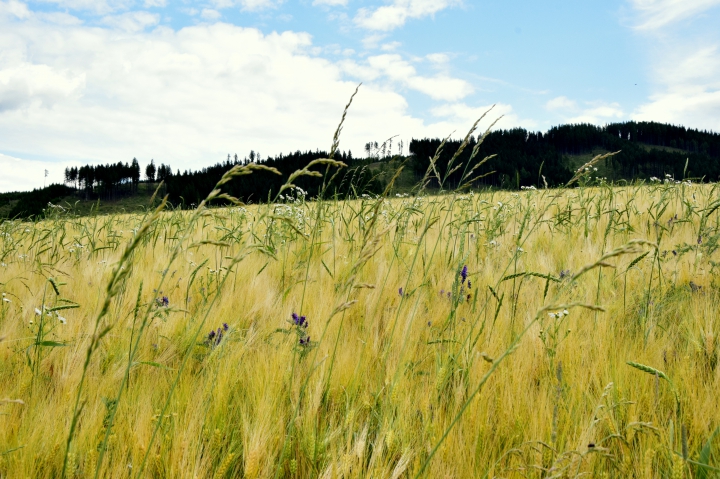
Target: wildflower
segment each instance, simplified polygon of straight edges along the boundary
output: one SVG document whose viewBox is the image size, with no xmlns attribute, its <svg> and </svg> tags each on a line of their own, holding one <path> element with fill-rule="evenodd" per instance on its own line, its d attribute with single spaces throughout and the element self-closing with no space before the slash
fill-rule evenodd
<svg viewBox="0 0 720 479">
<path fill-rule="evenodd" d="M 293 321 L 294 325 L 307 328 L 308 324 L 305 316 L 300 316 L 293 312 L 291 316 Z"/>
<path fill-rule="evenodd" d="M 41 309 L 35 308 L 35 311 L 36 315 L 40 316 L 43 313 L 39 310 Z"/>
<path fill-rule="evenodd" d="M 163 297 L 156 299 L 158 306 L 163 307 L 168 307 L 169 305 L 169 298 L 166 296 L 161 296 Z"/>
<path fill-rule="evenodd" d="M 465 264 L 462 269 L 460 274 L 462 279 L 461 283 L 464 284 L 465 280 L 466 281 L 468 274 L 467 266 Z"/>
<path fill-rule="evenodd" d="M 63 317 L 59 315 L 57 317 L 61 324 L 66 324 L 67 321 L 66 318 Z"/>
<path fill-rule="evenodd" d="M 310 342 L 310 337 L 309 335 L 304 338 L 300 338 L 299 343 L 302 346 L 308 346 Z"/>
<path fill-rule="evenodd" d="M 223 323 L 223 326 L 222 324 L 224 331 L 226 331 L 230 328 L 229 327 L 227 323 Z"/>
<path fill-rule="evenodd" d="M 566 309 L 564 309 L 563 312 L 564 315 L 569 315 L 569 311 Z"/>
<path fill-rule="evenodd" d="M 555 319 L 556 318 L 556 314 L 554 313 L 548 313 L 548 314 L 551 319 Z"/>
<path fill-rule="evenodd" d="M 471 280 L 468 280 L 467 283 L 468 290 L 469 289 L 471 288 Z"/>
<path fill-rule="evenodd" d="M 399 294 L 402 298 L 403 294 L 403 289 L 401 286 L 398 291 Z"/>
<path fill-rule="evenodd" d="M 11 300 L 7 298 L 6 297 L 6 293 L 2 293 L 2 298 L 3 302 L 10 303 L 11 303 Z"/>
</svg>

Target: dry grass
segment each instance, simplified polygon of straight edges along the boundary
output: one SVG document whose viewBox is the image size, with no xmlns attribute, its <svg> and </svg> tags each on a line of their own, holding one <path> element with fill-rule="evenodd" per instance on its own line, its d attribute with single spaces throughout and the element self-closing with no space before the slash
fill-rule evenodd
<svg viewBox="0 0 720 479">
<path fill-rule="evenodd" d="M 154 219 L 137 215 L 51 219 L 38 223 L 2 222 L 0 290 L 5 293 L 0 320 L 0 477 L 59 477 L 65 464 L 66 477 L 573 477 L 713 477 L 718 471 L 716 444 L 701 452 L 720 423 L 717 393 L 720 389 L 717 254 L 720 237 L 717 185 L 666 184 L 654 186 L 606 187 L 387 199 L 365 198 L 344 202 L 305 202 L 157 214 Z M 292 324 L 292 312 L 306 316 L 308 328 Z M 38 317 L 35 309 L 75 305 Z M 219 341 L 207 333 L 229 325 Z M 461 269 L 467 264 L 468 279 L 463 283 Z"/>
</svg>

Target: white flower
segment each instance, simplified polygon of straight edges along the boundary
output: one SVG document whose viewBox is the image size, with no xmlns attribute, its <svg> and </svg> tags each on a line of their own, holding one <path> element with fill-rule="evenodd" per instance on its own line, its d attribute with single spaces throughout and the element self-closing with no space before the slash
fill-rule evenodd
<svg viewBox="0 0 720 479">
<path fill-rule="evenodd" d="M 569 315 L 569 313 L 567 309 L 563 310 L 564 315 Z"/>
<path fill-rule="evenodd" d="M 4 293 L 3 295 L 3 299 L 2 297 L 3 302 L 11 303 L 11 300 L 5 297 L 4 298 Z"/>
<path fill-rule="evenodd" d="M 61 324 L 66 324 L 66 318 L 62 317 L 63 316 L 58 315 L 58 320 L 59 320 Z"/>
<path fill-rule="evenodd" d="M 549 313 L 549 317 L 553 319 L 557 318 L 556 317 L 556 314 L 554 313 Z"/>
</svg>

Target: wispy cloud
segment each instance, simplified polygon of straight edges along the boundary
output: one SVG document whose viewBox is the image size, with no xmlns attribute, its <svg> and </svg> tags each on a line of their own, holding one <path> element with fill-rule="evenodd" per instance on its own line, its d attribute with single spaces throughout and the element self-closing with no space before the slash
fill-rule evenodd
<svg viewBox="0 0 720 479">
<path fill-rule="evenodd" d="M 402 26 L 410 19 L 417 19 L 433 15 L 444 9 L 461 4 L 460 0 L 393 0 L 391 4 L 372 9 L 368 8 L 360 8 L 354 20 L 357 25 L 368 30 L 383 31 L 388 31 L 393 30 Z"/>
<path fill-rule="evenodd" d="M 674 51 L 668 51 L 668 59 L 666 63 L 656 65 L 654 70 L 656 81 L 656 91 L 650 96 L 649 101 L 640 106 L 633 114 L 636 119 L 681 123 L 691 127 L 706 128 L 720 132 L 720 118 L 717 113 L 720 109 L 720 49 L 716 44 L 689 53 L 683 48 L 678 48 Z"/>
<path fill-rule="evenodd" d="M 546 102 L 545 109 L 560 116 L 562 122 L 574 124 L 580 123 L 601 124 L 611 121 L 616 121 L 624 119 L 626 115 L 620 104 L 616 102 L 594 101 L 579 102 L 564 96 L 558 96 Z"/>
<path fill-rule="evenodd" d="M 39 3 L 53 4 L 63 9 L 79 11 L 86 11 L 98 14 L 107 14 L 121 10 L 127 10 L 135 5 L 135 0 L 38 0 Z M 148 0 L 152 2 L 153 0 Z"/>
<path fill-rule="evenodd" d="M 639 15 L 639 22 L 636 27 L 638 30 L 655 30 L 676 22 L 687 19 L 712 8 L 720 5 L 720 0 L 630 0 L 630 3 Z"/>
<path fill-rule="evenodd" d="M 110 15 L 103 17 L 99 22 L 103 24 L 116 29 L 131 33 L 142 31 L 149 27 L 155 26 L 159 23 L 160 15 L 142 11 L 134 11 L 116 15 Z"/>
<path fill-rule="evenodd" d="M 424 94 L 435 100 L 450 101 L 456 101 L 466 97 L 474 91 L 471 84 L 464 80 L 452 77 L 446 74 L 439 74 L 431 76 L 426 76 L 419 74 L 413 65 L 398 54 L 382 54 L 368 57 L 365 63 L 348 60 L 340 63 L 344 71 L 364 81 L 384 80 L 390 83 L 414 90 Z"/>
<path fill-rule="evenodd" d="M 224 9 L 234 7 L 239 7 L 245 11 L 258 11 L 277 7 L 284 2 L 282 0 L 212 0 L 210 2 L 215 9 Z"/>
<path fill-rule="evenodd" d="M 348 0 L 313 0 L 313 5 L 316 6 L 346 6 L 348 2 Z"/>
</svg>

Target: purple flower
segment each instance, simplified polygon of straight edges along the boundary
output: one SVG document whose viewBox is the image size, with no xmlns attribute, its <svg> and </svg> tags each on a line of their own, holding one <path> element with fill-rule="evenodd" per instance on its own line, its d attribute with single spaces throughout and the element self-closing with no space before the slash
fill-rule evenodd
<svg viewBox="0 0 720 479">
<path fill-rule="evenodd" d="M 309 335 L 304 338 L 300 338 L 299 343 L 302 346 L 308 346 L 310 342 L 310 337 Z"/>
<path fill-rule="evenodd" d="M 400 296 L 403 296 L 403 289 L 401 286 L 398 291 Z"/>
<path fill-rule="evenodd" d="M 297 326 L 304 327 L 306 328 L 308 324 L 305 316 L 300 316 L 293 312 L 291 316 L 292 316 L 293 324 Z"/>
<path fill-rule="evenodd" d="M 162 296 L 161 298 L 157 298 L 156 301 L 159 307 L 168 307 L 169 305 L 169 298 L 166 296 Z"/>
<path fill-rule="evenodd" d="M 472 281 L 468 280 L 467 285 L 470 290 L 471 287 L 471 282 Z"/>
<path fill-rule="evenodd" d="M 224 331 L 226 331 L 230 328 L 229 327 L 227 323 L 223 323 L 223 326 L 222 324 Z"/>
<path fill-rule="evenodd" d="M 462 279 L 461 284 L 465 282 L 467 278 L 468 274 L 468 270 L 466 265 L 464 265 L 460 273 Z"/>
</svg>

